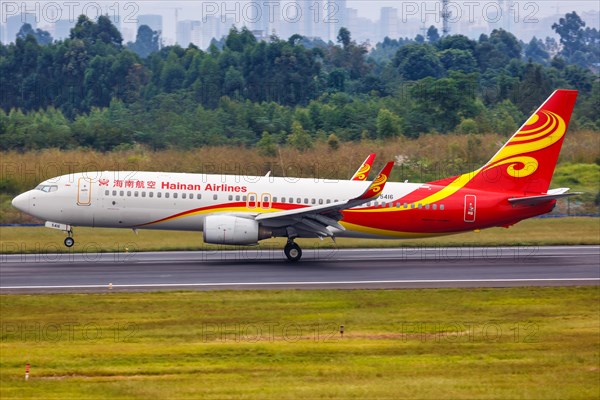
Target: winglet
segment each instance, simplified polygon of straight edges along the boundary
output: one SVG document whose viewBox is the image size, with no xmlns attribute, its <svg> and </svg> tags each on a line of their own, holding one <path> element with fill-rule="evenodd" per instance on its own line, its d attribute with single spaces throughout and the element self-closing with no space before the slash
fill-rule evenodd
<svg viewBox="0 0 600 400">
<path fill-rule="evenodd" d="M 351 179 L 351 180 L 360 181 L 366 181 L 370 171 L 372 167 L 372 165 L 376 155 L 375 153 L 371 153 L 365 160 L 356 172 Z"/>
<path fill-rule="evenodd" d="M 380 172 L 375 180 L 371 184 L 367 190 L 360 196 L 354 200 L 364 200 L 373 198 L 379 196 L 383 190 L 388 179 L 391 171 L 394 165 L 394 161 L 389 161 Z"/>
</svg>

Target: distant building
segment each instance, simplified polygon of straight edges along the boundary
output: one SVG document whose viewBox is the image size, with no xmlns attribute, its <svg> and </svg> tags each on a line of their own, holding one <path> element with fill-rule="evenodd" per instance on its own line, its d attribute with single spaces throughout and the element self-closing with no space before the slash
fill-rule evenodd
<svg viewBox="0 0 600 400">
<path fill-rule="evenodd" d="M 279 4 L 274 2 L 262 1 L 256 1 L 251 3 L 252 6 L 249 9 L 250 13 L 248 21 L 244 21 L 246 26 L 253 31 L 261 31 L 263 35 L 269 35 L 270 29 L 279 18 L 280 10 Z"/>
<path fill-rule="evenodd" d="M 378 42 L 377 38 L 374 36 L 374 32 L 378 32 L 379 26 L 368 18 L 360 17 L 357 9 L 348 8 L 346 12 L 347 23 L 347 27 L 350 31 L 353 40 L 360 44 L 365 44 L 368 42 L 373 41 Z"/>
<path fill-rule="evenodd" d="M 398 39 L 400 35 L 399 32 L 399 22 L 398 11 L 396 8 L 388 7 L 382 7 L 380 15 L 380 34 L 378 39 L 382 40 L 383 38 L 388 37 L 392 39 Z"/>
<path fill-rule="evenodd" d="M 153 15 L 149 14 L 147 15 L 139 15 L 137 18 L 138 21 L 137 26 L 138 30 L 140 26 L 145 25 L 149 27 L 154 31 L 161 33 L 163 32 L 163 20 L 161 15 Z"/>
<path fill-rule="evenodd" d="M 221 37 L 220 33 L 221 17 L 209 16 L 205 17 L 200 28 L 201 39 L 200 42 L 199 47 L 203 49 L 207 49 L 210 45 L 213 38 L 218 39 Z"/>
<path fill-rule="evenodd" d="M 309 37 L 318 36 L 318 31 L 323 23 L 324 17 L 324 11 L 322 1 L 303 0 L 298 3 L 299 9 L 301 13 L 298 23 L 298 28 L 296 33 Z"/>
<path fill-rule="evenodd" d="M 186 20 L 177 22 L 176 31 L 176 43 L 185 48 L 189 46 L 190 42 L 197 46 L 201 46 L 201 39 L 202 35 L 201 28 L 201 21 L 189 20 Z"/>
</svg>

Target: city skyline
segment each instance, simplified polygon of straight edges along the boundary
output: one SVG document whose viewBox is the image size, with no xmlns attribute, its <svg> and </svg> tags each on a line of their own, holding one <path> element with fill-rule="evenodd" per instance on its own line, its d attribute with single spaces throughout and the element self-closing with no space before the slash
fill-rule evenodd
<svg viewBox="0 0 600 400">
<path fill-rule="evenodd" d="M 77 13 L 85 12 L 91 19 L 101 13 L 111 15 L 121 31 L 125 42 L 134 40 L 138 27 L 144 23 L 161 32 L 164 45 L 179 44 L 186 47 L 186 40 L 205 48 L 213 37 L 218 39 L 227 33 L 232 25 L 262 32 L 262 38 L 274 33 L 284 39 L 296 33 L 310 37 L 319 37 L 326 41 L 335 41 L 338 30 L 343 26 L 348 28 L 358 42 L 370 41 L 373 45 L 385 38 L 414 37 L 418 34 L 425 36 L 426 29 L 433 24 L 442 34 L 441 1 L 427 1 L 417 2 L 384 0 L 367 2 L 363 0 L 245 0 L 233 2 L 189 1 L 102 2 L 84 2 L 80 11 L 74 8 L 61 9 L 59 3 L 48 3 L 42 6 L 37 3 L 2 3 L 1 33 L 3 42 L 14 41 L 15 27 L 18 23 L 17 12 L 25 9 L 29 15 L 35 15 L 35 27 L 49 31 L 57 39 L 63 39 L 68 25 L 74 25 Z M 450 34 L 458 33 L 473 37 L 500 27 L 512 32 L 518 37 L 527 40 L 532 36 L 544 37 L 555 34 L 551 29 L 551 18 L 576 10 L 589 26 L 598 27 L 599 6 L 597 2 L 582 0 L 565 3 L 552 0 L 526 3 L 508 0 L 479 2 L 449 2 L 450 22 Z M 594 13 L 591 18 L 585 18 L 590 10 Z M 57 4 L 59 8 L 52 8 L 47 4 Z M 186 34 L 182 29 L 190 29 Z"/>
</svg>

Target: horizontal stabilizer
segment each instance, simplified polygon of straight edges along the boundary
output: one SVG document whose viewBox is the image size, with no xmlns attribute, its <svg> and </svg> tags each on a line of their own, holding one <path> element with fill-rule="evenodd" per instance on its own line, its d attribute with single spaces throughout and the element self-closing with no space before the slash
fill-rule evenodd
<svg viewBox="0 0 600 400">
<path fill-rule="evenodd" d="M 511 204 L 526 205 L 535 205 L 546 202 L 563 198 L 578 195 L 583 193 L 579 192 L 575 192 L 567 193 L 568 188 L 557 189 L 551 190 L 545 195 L 523 197 L 509 198 L 508 200 Z"/>
</svg>

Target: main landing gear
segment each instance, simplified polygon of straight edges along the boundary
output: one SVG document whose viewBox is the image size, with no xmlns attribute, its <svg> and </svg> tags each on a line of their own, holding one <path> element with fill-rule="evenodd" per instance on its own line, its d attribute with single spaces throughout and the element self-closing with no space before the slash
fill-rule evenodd
<svg viewBox="0 0 600 400">
<path fill-rule="evenodd" d="M 64 241 L 64 245 L 69 248 L 73 246 L 75 243 L 75 241 L 73 237 L 72 238 L 73 233 L 72 229 L 71 229 L 67 231 L 68 235 L 68 236 Z"/>
<path fill-rule="evenodd" d="M 290 262 L 296 262 L 300 260 L 302 256 L 302 251 L 299 245 L 294 242 L 293 239 L 288 239 L 288 241 L 285 247 L 284 248 L 284 252 L 286 256 Z"/>
</svg>

